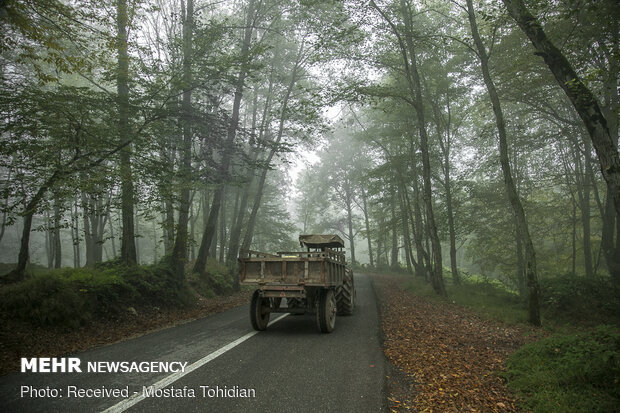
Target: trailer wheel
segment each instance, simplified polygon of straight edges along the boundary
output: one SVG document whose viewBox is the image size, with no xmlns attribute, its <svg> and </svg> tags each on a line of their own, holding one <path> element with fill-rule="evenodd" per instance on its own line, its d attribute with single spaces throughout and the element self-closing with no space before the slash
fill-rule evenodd
<svg viewBox="0 0 620 413">
<path fill-rule="evenodd" d="M 253 294 L 251 301 L 250 310 L 250 318 L 253 328 L 258 331 L 262 331 L 266 329 L 269 321 L 270 315 L 270 301 L 268 298 L 264 298 L 260 296 L 259 290 L 256 290 Z"/>
<path fill-rule="evenodd" d="M 335 327 L 335 323 L 337 310 L 337 304 L 333 290 L 323 289 L 320 293 L 317 311 L 316 315 L 317 319 L 317 325 L 321 333 L 331 333 Z"/>
<path fill-rule="evenodd" d="M 338 315 L 352 315 L 354 311 L 355 303 L 355 290 L 353 274 L 349 269 L 347 272 L 343 284 L 336 289 L 336 298 L 338 311 Z"/>
</svg>

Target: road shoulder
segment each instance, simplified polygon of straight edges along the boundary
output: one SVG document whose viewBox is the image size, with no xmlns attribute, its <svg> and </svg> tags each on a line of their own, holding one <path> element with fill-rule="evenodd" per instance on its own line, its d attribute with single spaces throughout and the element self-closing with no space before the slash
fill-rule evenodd
<svg viewBox="0 0 620 413">
<path fill-rule="evenodd" d="M 447 302 L 440 302 L 417 296 L 403 289 L 404 277 L 380 276 L 372 277 L 380 303 L 385 354 L 392 368 L 388 380 L 388 401 L 390 411 L 469 411 L 514 412 L 520 411 L 514 396 L 507 388 L 499 373 L 504 369 L 503 364 L 506 357 L 523 344 L 522 333 L 519 328 L 483 319 L 466 309 Z"/>
</svg>

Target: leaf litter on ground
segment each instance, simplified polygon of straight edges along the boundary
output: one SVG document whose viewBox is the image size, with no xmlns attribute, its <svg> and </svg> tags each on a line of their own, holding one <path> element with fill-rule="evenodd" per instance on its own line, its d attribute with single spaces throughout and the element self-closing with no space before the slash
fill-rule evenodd
<svg viewBox="0 0 620 413">
<path fill-rule="evenodd" d="M 418 296 L 403 289 L 404 280 L 400 277 L 380 275 L 373 278 L 380 302 L 385 355 L 398 371 L 388 378 L 390 412 L 414 411 L 423 412 L 521 412 L 515 396 L 510 392 L 500 374 L 504 369 L 504 362 L 509 355 L 525 343 L 523 327 L 511 326 L 482 318 L 470 310 L 453 304 Z"/>
</svg>

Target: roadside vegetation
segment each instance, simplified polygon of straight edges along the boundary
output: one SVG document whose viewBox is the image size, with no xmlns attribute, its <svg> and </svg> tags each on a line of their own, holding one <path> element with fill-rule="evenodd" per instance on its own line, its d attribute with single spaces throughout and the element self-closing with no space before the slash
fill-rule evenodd
<svg viewBox="0 0 620 413">
<path fill-rule="evenodd" d="M 497 280 L 477 275 L 462 274 L 460 285 L 454 285 L 447 270 L 447 300 L 437 296 L 430 285 L 421 278 L 398 275 L 404 290 L 438 305 L 451 304 L 467 308 L 483 318 L 495 322 L 499 329 L 509 326 L 519 327 L 522 346 L 508 356 L 501 370 L 494 372 L 505 379 L 506 383 L 518 396 L 519 408 L 536 412 L 615 412 L 620 404 L 620 308 L 613 285 L 609 279 L 594 279 L 568 274 L 546 278 L 541 283 L 542 298 L 541 311 L 544 328 L 536 330 L 528 328 L 525 305 L 516 292 Z M 459 311 L 453 307 L 454 314 Z"/>
<path fill-rule="evenodd" d="M 183 280 L 176 278 L 165 261 L 156 265 L 134 266 L 125 266 L 116 261 L 102 263 L 92 268 L 74 268 L 48 269 L 35 265 L 27 267 L 27 276 L 25 280 L 0 288 L 0 374 L 4 374 L 18 369 L 20 357 L 55 356 L 75 353 L 96 346 L 107 344 L 225 310 L 248 302 L 250 292 L 242 287 L 240 291 L 233 290 L 233 278 L 228 268 L 209 259 L 206 273 L 201 276 L 195 275 Z M 0 268 L 11 270 L 11 265 L 0 264 Z"/>
<path fill-rule="evenodd" d="M 510 356 L 506 364 L 507 369 L 504 375 L 509 385 L 524 401 L 527 408 L 537 412 L 618 412 L 620 404 L 620 337 L 617 326 L 600 326 L 583 332 L 567 334 L 557 334 L 525 345 Z"/>
<path fill-rule="evenodd" d="M 176 308 L 190 307 L 195 304 L 198 296 L 213 298 L 218 295 L 225 295 L 233 292 L 233 278 L 228 268 L 210 259 L 203 275 L 197 274 L 187 279 L 179 279 L 165 262 L 156 265 L 134 266 L 127 266 L 115 261 L 98 264 L 93 268 L 76 268 L 46 269 L 34 266 L 32 274 L 23 281 L 6 286 L 0 290 L 0 309 L 2 317 L 8 317 L 28 323 L 35 326 L 45 326 L 75 328 L 85 325 L 94 319 L 111 317 L 120 318 L 127 315 L 129 307 L 134 310 L 143 307 Z"/>
</svg>

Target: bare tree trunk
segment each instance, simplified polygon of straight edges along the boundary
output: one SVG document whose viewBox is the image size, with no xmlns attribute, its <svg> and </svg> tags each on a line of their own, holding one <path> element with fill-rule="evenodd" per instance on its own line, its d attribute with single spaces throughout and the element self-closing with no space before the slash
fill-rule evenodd
<svg viewBox="0 0 620 413">
<path fill-rule="evenodd" d="M 368 209 L 366 193 L 364 188 L 362 186 L 361 190 L 363 206 L 363 211 L 365 223 L 367 238 L 370 266 L 374 268 L 374 262 L 372 244 L 371 240 L 370 229 Z"/>
<path fill-rule="evenodd" d="M 128 84 L 129 76 L 128 37 L 127 33 L 128 19 L 127 0 L 117 0 L 117 49 L 118 59 L 117 82 L 119 126 L 120 142 L 130 141 L 129 108 L 129 88 Z M 120 159 L 122 228 L 121 247 L 121 260 L 126 265 L 136 265 L 136 253 L 134 227 L 134 193 L 131 162 L 132 149 L 130 143 L 121 149 Z"/>
<path fill-rule="evenodd" d="M 424 224 L 420 207 L 420 199 L 418 182 L 419 176 L 417 166 L 417 160 L 413 155 L 413 149 L 411 159 L 412 171 L 413 201 L 414 218 L 412 221 L 414 240 L 416 247 L 416 254 L 418 265 L 416 268 L 416 275 L 428 280 L 430 265 L 430 259 L 424 247 L 423 242 Z M 406 200 L 408 205 L 411 206 L 408 196 L 408 193 L 405 191 Z"/>
<path fill-rule="evenodd" d="M 249 168 L 246 178 L 248 182 L 245 186 L 234 224 L 231 229 L 228 253 L 226 260 L 229 266 L 233 267 L 236 263 L 237 258 L 241 244 L 241 234 L 244 222 L 250 190 L 254 181 L 255 172 L 253 168 Z M 271 107 L 271 103 L 274 80 L 274 71 L 272 71 L 269 80 L 269 85 L 258 134 L 258 141 L 262 141 L 266 125 L 269 118 L 269 111 Z M 250 143 L 251 157 L 251 164 L 254 164 L 258 157 L 259 151 L 259 145 L 252 140 Z M 256 131 L 257 105 L 258 92 L 256 92 L 253 102 L 252 131 L 255 135 Z"/>
<path fill-rule="evenodd" d="M 591 158 L 589 152 L 591 148 L 588 141 L 584 140 L 584 162 L 583 166 L 580 154 L 580 146 L 578 140 L 575 138 L 574 147 L 575 180 L 581 213 L 582 232 L 583 236 L 582 240 L 584 259 L 584 269 L 587 277 L 593 277 L 593 269 L 591 239 L 591 222 L 590 199 L 591 188 L 588 170 L 592 168 L 591 163 Z"/>
<path fill-rule="evenodd" d="M 220 225 L 219 231 L 220 235 L 220 240 L 219 261 L 224 263 L 225 251 L 225 247 L 227 239 L 226 238 L 227 234 L 226 233 L 226 217 L 227 201 L 226 197 L 223 197 L 219 221 Z"/>
<path fill-rule="evenodd" d="M 390 264 L 393 269 L 399 269 L 398 254 L 399 250 L 398 245 L 398 234 L 397 227 L 398 225 L 396 215 L 396 193 L 393 182 L 390 185 L 391 202 L 390 200 L 391 224 L 392 247 L 391 250 L 391 260 Z"/>
<path fill-rule="evenodd" d="M 112 250 L 114 259 L 116 259 L 117 255 L 116 242 L 116 238 L 114 232 L 114 225 L 112 220 L 110 217 L 110 237 Z M 111 214 L 111 211 L 108 207 L 108 214 Z"/>
<path fill-rule="evenodd" d="M 61 268 L 62 264 L 62 251 L 60 234 L 61 216 L 61 207 L 60 202 L 57 197 L 54 201 L 54 212 L 53 223 L 54 227 L 52 233 L 52 248 L 53 254 L 54 268 Z"/>
<path fill-rule="evenodd" d="M 138 233 L 134 236 L 136 236 L 135 240 L 136 262 L 139 265 L 141 262 L 140 255 L 141 237 L 139 233 Z M 134 220 L 135 224 L 135 228 L 139 230 L 139 212 L 137 209 L 135 212 L 135 216 Z"/>
<path fill-rule="evenodd" d="M 47 226 L 47 230 L 45 233 L 45 245 L 47 261 L 47 268 L 53 268 L 53 252 L 52 247 L 53 239 L 52 241 L 53 235 L 52 236 L 53 227 L 53 223 L 48 211 L 45 211 L 45 219 Z"/>
<path fill-rule="evenodd" d="M 401 227 L 403 231 L 403 235 L 405 252 L 407 268 L 408 273 L 413 274 L 413 266 L 418 266 L 413 256 L 412 246 L 411 241 L 409 223 L 409 216 L 407 210 L 405 199 L 405 194 L 402 192 L 405 190 L 405 186 L 401 179 L 400 172 L 398 179 L 399 183 L 398 187 L 400 212 L 402 222 Z"/>
<path fill-rule="evenodd" d="M 603 252 L 609 273 L 612 275 L 616 286 L 620 286 L 620 216 L 615 212 L 614 208 L 613 195 L 609 184 L 606 189 L 606 201 L 604 205 L 602 213 L 603 221 L 603 229 L 601 239 L 601 248 Z M 607 120 L 612 141 L 616 148 L 618 148 L 618 118 L 620 110 L 620 100 L 618 90 L 618 85 L 619 63 L 617 57 L 620 53 L 620 45 L 618 29 L 619 23 L 616 19 L 613 34 L 613 46 L 609 53 L 608 59 L 609 63 L 608 77 L 604 91 L 605 97 L 605 105 L 604 112 Z M 616 233 L 614 243 L 614 228 Z M 596 186 L 594 183 L 593 187 L 596 191 Z"/>
<path fill-rule="evenodd" d="M 76 199 L 72 208 L 74 208 L 74 212 L 72 212 L 72 224 L 73 222 L 72 229 L 73 231 L 72 236 L 73 240 L 74 262 L 74 268 L 78 268 L 81 267 L 81 256 L 79 234 L 79 214 L 78 203 Z"/>
<path fill-rule="evenodd" d="M 460 281 L 457 264 L 456 245 L 456 239 L 454 219 L 452 195 L 451 172 L 450 156 L 451 144 L 451 117 L 449 93 L 446 93 L 447 101 L 448 119 L 445 134 L 445 143 L 441 123 L 441 118 L 439 114 L 439 109 L 436 103 L 432 104 L 439 144 L 443 157 L 443 163 L 442 167 L 444 175 L 444 186 L 446 193 L 446 204 L 449 234 L 451 271 L 453 283 L 460 286 Z"/>
<path fill-rule="evenodd" d="M 418 130 L 420 138 L 420 148 L 422 156 L 423 199 L 425 204 L 427 223 L 429 230 L 429 236 L 431 243 L 433 262 L 431 277 L 433 287 L 436 293 L 442 296 L 447 296 L 443 276 L 443 269 L 441 245 L 437 229 L 434 213 L 431 178 L 430 152 L 428 142 L 428 137 L 426 128 L 425 113 L 422 94 L 422 89 L 417 66 L 417 58 L 413 43 L 412 34 L 413 26 L 411 20 L 411 12 L 407 9 L 403 11 L 407 36 L 407 44 L 409 51 L 410 67 L 407 61 L 405 43 L 401 46 L 406 69 L 410 83 L 410 87 L 412 91 L 415 104 L 414 107 L 417 117 Z"/>
<path fill-rule="evenodd" d="M 85 193 L 82 190 L 81 197 L 81 201 L 83 212 L 84 243 L 85 243 L 86 258 L 85 267 L 94 267 L 94 245 L 93 235 L 89 221 L 89 217 L 93 212 L 90 204 Z"/>
<path fill-rule="evenodd" d="M 355 248 L 354 239 L 353 224 L 353 220 L 352 205 L 353 201 L 352 196 L 352 189 L 349 181 L 347 179 L 345 189 L 346 203 L 347 217 L 349 240 L 350 245 L 351 261 L 351 265 L 356 265 Z"/>
<path fill-rule="evenodd" d="M 472 0 L 467 0 L 468 16 L 474 41 L 481 64 L 484 81 L 491 101 L 496 120 L 499 138 L 500 163 L 502 168 L 507 195 L 516 218 L 518 229 L 518 234 L 525 242 L 525 269 L 528 289 L 529 307 L 529 322 L 537 326 L 541 326 L 540 311 L 540 293 L 536 268 L 535 253 L 524 211 L 512 177 L 508 153 L 507 136 L 503 114 L 497 92 L 489 71 L 487 52 L 479 35 L 473 7 Z"/>
<path fill-rule="evenodd" d="M 194 19 L 194 7 L 193 0 L 187 0 L 187 8 L 185 2 L 181 1 L 183 44 L 183 94 L 181 110 L 183 138 L 181 166 L 179 176 L 184 184 L 180 194 L 180 200 L 177 233 L 172 253 L 172 266 L 177 279 L 185 279 L 184 270 L 187 258 L 189 208 L 190 200 L 191 160 L 192 139 L 191 118 L 192 107 L 191 103 L 192 83 L 191 63 L 192 51 L 192 38 Z"/>
</svg>

